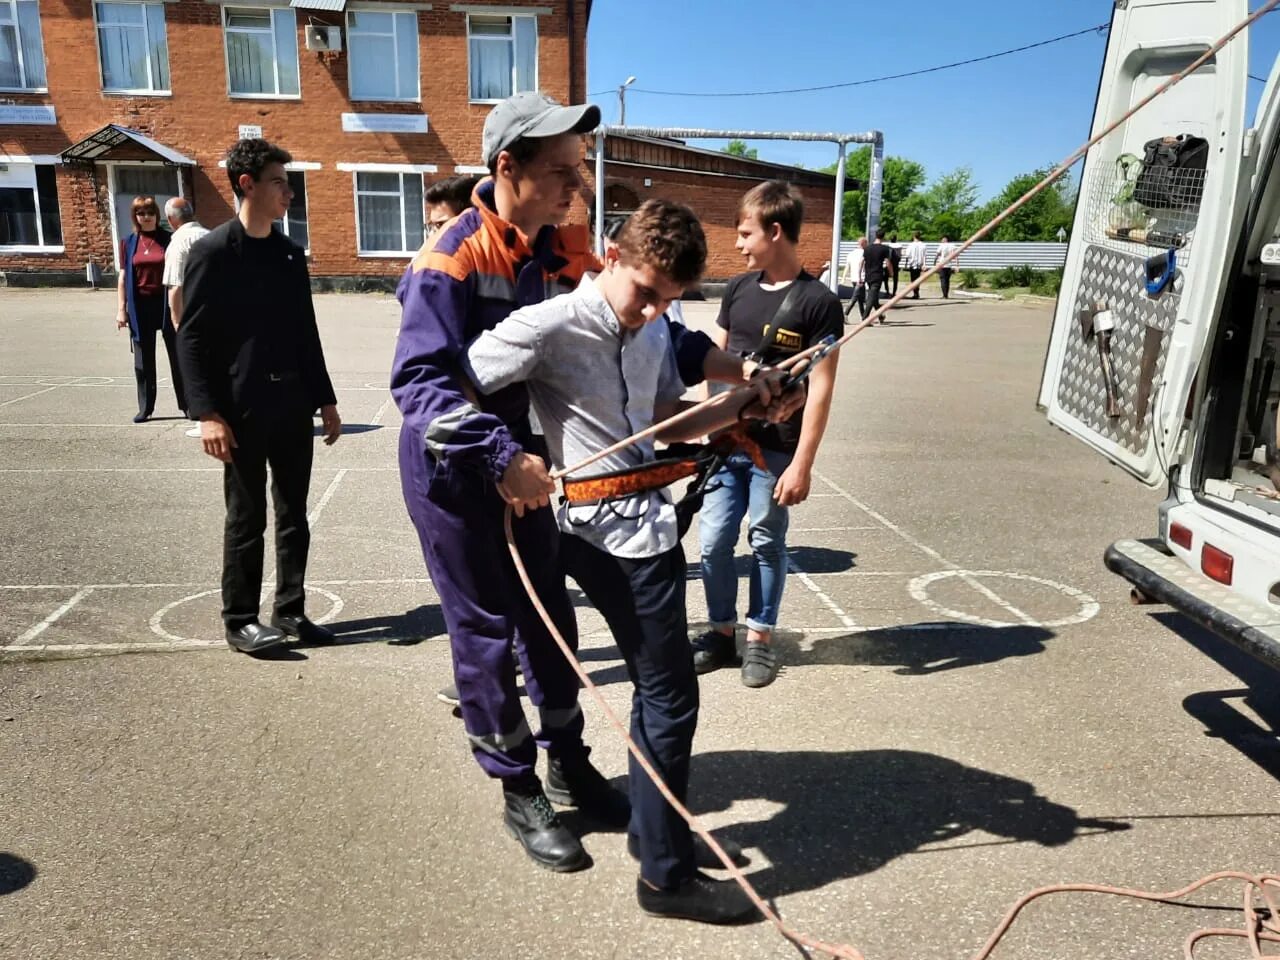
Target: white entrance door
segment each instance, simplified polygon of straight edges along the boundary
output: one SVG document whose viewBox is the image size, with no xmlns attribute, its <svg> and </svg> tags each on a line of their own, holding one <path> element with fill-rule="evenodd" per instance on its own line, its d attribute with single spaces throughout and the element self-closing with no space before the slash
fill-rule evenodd
<svg viewBox="0 0 1280 960">
<path fill-rule="evenodd" d="M 168 199 L 181 195 L 180 171 L 178 167 L 156 164 L 118 164 L 111 167 L 110 185 L 113 214 L 113 255 L 118 268 L 120 242 L 132 232 L 131 205 L 137 196 L 154 196 L 160 211 L 160 227 L 168 229 L 163 213 L 164 205 Z"/>
</svg>

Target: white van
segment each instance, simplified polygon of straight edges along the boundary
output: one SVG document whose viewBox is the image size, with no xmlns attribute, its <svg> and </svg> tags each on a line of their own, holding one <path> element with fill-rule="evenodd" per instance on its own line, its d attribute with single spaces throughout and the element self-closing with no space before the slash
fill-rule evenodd
<svg viewBox="0 0 1280 960">
<path fill-rule="evenodd" d="M 1280 98 L 1276 68 L 1265 85 L 1255 129 L 1246 130 L 1247 34 L 1241 33 L 1205 65 L 1161 96 L 1089 150 L 1038 400 L 1048 419 L 1151 487 L 1168 485 L 1155 540 L 1120 540 L 1106 550 L 1105 565 L 1132 584 L 1135 602 L 1164 602 L 1280 670 L 1280 479 L 1276 424 L 1280 395 Z M 1094 116 L 1094 133 L 1106 128 L 1162 82 L 1182 70 L 1248 15 L 1248 0 L 1117 0 Z M 1182 150 L 1183 167 L 1169 159 Z"/>
</svg>

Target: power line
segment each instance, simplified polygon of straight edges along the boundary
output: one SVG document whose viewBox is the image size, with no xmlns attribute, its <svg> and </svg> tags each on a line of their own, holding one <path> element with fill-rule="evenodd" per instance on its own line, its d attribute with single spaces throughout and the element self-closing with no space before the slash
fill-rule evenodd
<svg viewBox="0 0 1280 960">
<path fill-rule="evenodd" d="M 1266 78 L 1251 74 L 1248 75 L 1250 80 L 1265 83 L 1267 82 Z"/>
<path fill-rule="evenodd" d="M 990 60 L 1033 49 L 1092 33 L 1100 33 L 1110 27 L 1108 22 L 1085 29 L 1029 44 L 978 57 L 895 74 L 860 80 L 808 87 L 775 90 L 740 92 L 686 92 L 648 89 L 635 87 L 630 88 L 630 92 L 664 96 L 711 98 L 750 97 L 802 93 L 846 88 L 922 75 Z M 614 90 L 604 90 L 587 96 L 600 96 L 610 94 Z"/>
</svg>

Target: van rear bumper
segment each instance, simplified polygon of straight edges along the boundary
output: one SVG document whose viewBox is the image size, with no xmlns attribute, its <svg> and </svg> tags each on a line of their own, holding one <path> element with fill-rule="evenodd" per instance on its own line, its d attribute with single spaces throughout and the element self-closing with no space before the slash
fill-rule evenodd
<svg viewBox="0 0 1280 960">
<path fill-rule="evenodd" d="M 1135 586 L 1140 593 L 1151 599 L 1168 605 L 1219 636 L 1275 669 L 1280 671 L 1280 612 L 1260 605 L 1201 575 L 1169 552 L 1159 540 L 1120 540 L 1108 547 L 1104 555 L 1106 567 Z"/>
</svg>

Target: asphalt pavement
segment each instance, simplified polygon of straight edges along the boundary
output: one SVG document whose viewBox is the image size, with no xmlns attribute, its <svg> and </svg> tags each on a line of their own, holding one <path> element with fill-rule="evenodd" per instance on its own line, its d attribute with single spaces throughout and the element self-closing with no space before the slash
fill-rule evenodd
<svg viewBox="0 0 1280 960">
<path fill-rule="evenodd" d="M 156 421 L 132 425 L 134 386 L 126 337 L 114 332 L 114 292 L 0 290 L 0 787 L 0 958 L 7 960 L 557 958 L 792 958 L 797 952 L 765 924 L 723 929 L 645 917 L 634 903 L 635 870 L 621 835 L 598 832 L 569 812 L 595 862 L 581 874 L 539 871 L 502 830 L 500 793 L 469 757 L 459 720 L 433 696 L 451 677 L 444 627 L 400 493 L 395 461 L 399 418 L 386 389 L 399 308 L 385 296 L 318 296 L 321 331 L 347 432 L 332 449 L 317 445 L 311 497 L 310 613 L 339 632 L 342 643 L 255 661 L 225 647 L 218 618 L 222 472 L 185 433 L 164 379 Z M 1126 586 L 1102 568 L 1101 553 L 1115 538 L 1152 535 L 1162 491 L 1146 489 L 1047 424 L 1033 406 L 1052 312 L 1048 307 L 924 299 L 856 337 L 841 356 L 835 404 L 808 501 L 792 512 L 791 565 L 779 637 L 785 668 L 772 687 L 746 690 L 732 669 L 704 676 L 690 803 L 709 825 L 746 848 L 749 875 L 797 928 L 877 957 L 971 956 L 1017 896 L 1044 883 L 1081 880 L 1169 890 L 1215 870 L 1278 871 L 1280 682 L 1166 608 L 1130 606 Z M 1173 956 L 1190 929 L 1235 924 L 1235 915 L 1076 896 L 1036 904 L 996 956 L 1031 958 Z M 610 704 L 625 715 L 631 686 L 600 618 L 578 597 L 585 663 Z M 609 777 L 625 773 L 624 747 L 583 695 L 594 760 Z M 704 619 L 695 528 L 688 541 L 690 623 Z M 1236 888 L 1195 897 L 1197 903 L 1239 906 Z M 709 325 L 716 304 L 688 304 L 691 323 Z"/>
</svg>

